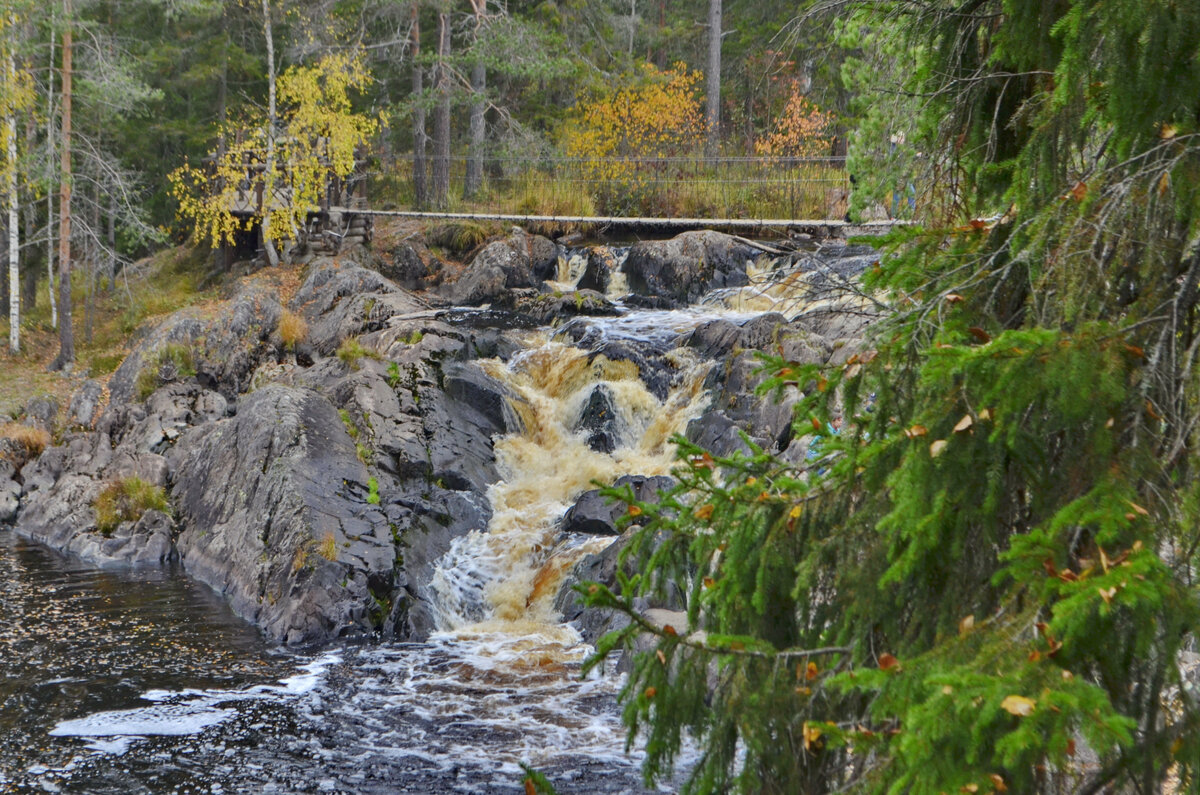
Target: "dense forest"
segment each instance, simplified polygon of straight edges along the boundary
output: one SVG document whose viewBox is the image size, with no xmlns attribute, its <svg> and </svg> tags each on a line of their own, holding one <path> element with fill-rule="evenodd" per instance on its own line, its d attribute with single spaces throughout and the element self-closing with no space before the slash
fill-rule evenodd
<svg viewBox="0 0 1200 795">
<path fill-rule="evenodd" d="M 71 279 L 86 296 L 136 274 L 136 258 L 170 242 L 229 234 L 167 176 L 234 148 L 236 131 L 311 118 L 314 138 L 349 130 L 343 161 L 365 160 L 373 203 L 407 207 L 468 207 L 501 193 L 523 210 L 682 212 L 694 206 L 641 195 L 640 170 L 621 171 L 621 157 L 717 163 L 755 155 L 809 161 L 854 177 L 847 216 L 912 215 L 853 289 L 883 314 L 861 350 L 837 364 L 789 362 L 781 346 L 762 355 L 764 390 L 801 395 L 787 438 L 808 438 L 815 459 L 800 467 L 758 448 L 721 457 L 679 437 L 678 485 L 660 502 L 615 490 L 636 525 L 614 582 L 579 586 L 590 605 L 627 614 L 632 623 L 601 641 L 594 665 L 619 646 L 635 659 L 624 693 L 626 725 L 646 738 L 646 778 L 662 782 L 690 741 L 701 749 L 687 779 L 688 792 L 1200 792 L 1200 704 L 1196 697 L 1200 499 L 1195 440 L 1200 418 L 1200 4 L 1175 0 L 853 0 L 809 3 L 685 2 L 438 3 L 428 2 L 227 3 L 211 1 L 10 3 L 3 34 L 6 215 L 20 246 L 12 284 L 28 307 L 57 294 L 56 321 L 70 328 Z M 586 195 L 535 176 L 561 160 L 593 169 Z M 687 626 L 656 623 L 643 608 L 673 598 L 683 601 Z M 266 223 L 285 239 L 287 217 Z M 72 359 L 66 336 L 58 366 Z M 550 787 L 533 773 L 526 788 Z"/>
<path fill-rule="evenodd" d="M 840 67 L 847 49 L 836 44 L 833 12 L 803 18 L 792 4 L 696 2 L 529 3 L 343 2 L 73 2 L 45 5 L 14 0 L 4 30 L 6 116 L 15 132 L 5 162 L 15 178 L 22 302 L 32 307 L 40 281 L 65 258 L 89 285 L 102 283 L 154 248 L 190 237 L 195 217 L 180 218 L 181 193 L 168 176 L 187 163 L 196 166 L 275 115 L 274 83 L 337 54 L 358 72 L 336 113 L 370 121 L 357 129 L 375 205 L 441 208 L 497 197 L 526 211 L 629 212 L 640 187 L 632 166 L 615 175 L 605 163 L 614 156 L 692 159 L 760 155 L 821 157 L 844 154 L 850 96 L 843 88 Z M 587 162 L 558 184 L 537 174 L 563 163 Z M 681 208 L 643 203 L 637 208 L 667 215 Z"/>
</svg>

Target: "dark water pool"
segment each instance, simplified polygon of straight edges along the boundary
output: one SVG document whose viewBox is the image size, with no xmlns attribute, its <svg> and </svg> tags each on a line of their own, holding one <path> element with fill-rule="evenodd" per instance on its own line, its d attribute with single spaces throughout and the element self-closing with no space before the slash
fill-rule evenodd
<svg viewBox="0 0 1200 795">
<path fill-rule="evenodd" d="M 370 793 L 523 793 L 518 761 L 529 761 L 552 777 L 562 793 L 643 793 L 636 755 L 626 755 L 614 697 L 620 683 L 609 677 L 580 682 L 577 664 L 544 667 L 490 654 L 487 644 L 440 637 L 426 644 L 363 644 L 297 654 L 271 646 L 231 612 L 219 597 L 175 570 L 109 571 L 57 555 L 0 529 L 0 792 L 156 793 L 307 792 Z"/>
</svg>

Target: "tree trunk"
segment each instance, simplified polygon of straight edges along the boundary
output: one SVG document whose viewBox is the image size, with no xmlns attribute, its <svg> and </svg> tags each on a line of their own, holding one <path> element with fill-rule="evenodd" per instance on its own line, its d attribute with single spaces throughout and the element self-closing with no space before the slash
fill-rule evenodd
<svg viewBox="0 0 1200 795">
<path fill-rule="evenodd" d="M 722 25 L 722 0 L 709 0 L 708 19 L 708 50 L 706 84 L 706 157 L 711 158 L 717 157 L 720 150 L 720 100 Z"/>
<path fill-rule="evenodd" d="M 22 289 L 21 294 L 22 312 L 27 315 L 35 309 L 37 296 L 37 282 L 38 270 L 41 266 L 40 249 L 31 248 L 27 249 L 22 276 Z M 22 203 L 24 218 L 23 225 L 25 237 L 27 241 L 35 237 L 37 228 L 37 215 L 38 211 L 35 191 L 27 185 L 25 195 L 25 199 Z M 37 144 L 37 126 L 31 115 L 26 121 L 26 145 L 28 151 L 35 151 Z M 27 63 L 26 68 L 32 71 L 31 66 Z"/>
<path fill-rule="evenodd" d="M 48 296 L 51 313 L 51 323 L 53 328 L 58 329 L 58 311 L 55 287 L 55 247 L 54 224 L 54 191 L 47 190 L 46 200 L 47 216 L 46 227 L 47 233 L 46 250 L 47 282 Z M 56 41 L 54 19 L 54 13 L 52 9 L 50 32 L 50 73 L 48 77 L 46 130 L 47 150 L 47 165 L 54 163 L 56 151 L 54 128 L 54 88 L 53 69 L 55 62 L 55 45 Z"/>
<path fill-rule="evenodd" d="M 424 102 L 423 69 L 419 62 L 420 46 L 419 2 L 414 2 L 412 8 L 412 56 L 413 60 L 412 93 L 415 103 L 413 114 L 413 170 L 414 198 L 418 209 L 426 206 L 428 198 L 426 151 L 427 146 L 426 121 L 426 112 Z"/>
<path fill-rule="evenodd" d="M 100 203 L 100 192 L 98 182 L 93 184 L 92 204 L 90 216 L 91 232 L 88 236 L 91 241 L 87 246 L 88 278 L 88 294 L 85 315 L 85 325 L 84 336 L 86 345 L 91 345 L 93 341 L 96 293 L 99 281 L 101 247 L 98 242 L 100 215 L 99 211 Z"/>
<path fill-rule="evenodd" d="M 438 19 L 438 43 L 435 85 L 438 101 L 434 115 L 434 154 L 432 166 L 432 199 L 434 206 L 439 208 L 446 208 L 449 192 L 450 148 L 450 78 L 447 62 L 451 49 L 449 18 L 448 12 L 444 8 L 439 10 Z"/>
<path fill-rule="evenodd" d="M 72 118 L 72 17 L 71 0 L 64 0 L 65 28 L 63 34 L 62 77 L 61 168 L 59 243 L 59 322 L 60 352 L 50 367 L 54 369 L 65 369 L 74 364 L 75 356 L 71 309 L 71 204 L 72 176 L 71 153 Z"/>
<path fill-rule="evenodd" d="M 268 109 L 265 164 L 264 163 L 261 235 L 268 262 L 272 268 L 279 265 L 279 257 L 272 240 L 272 231 L 270 225 L 270 214 L 275 182 L 275 144 L 277 109 L 276 102 L 276 72 L 272 28 L 269 6 L 269 0 L 262 0 L 262 5 L 268 65 Z"/>
<path fill-rule="evenodd" d="M 470 199 L 476 197 L 482 186 L 483 162 L 483 150 L 485 145 L 486 79 L 486 68 L 481 59 L 477 57 L 471 71 L 472 101 L 469 118 L 469 156 L 466 166 L 464 189 L 464 198 Z M 487 0 L 471 0 L 475 14 L 474 37 L 477 44 L 486 9 Z"/>
<path fill-rule="evenodd" d="M 6 124 L 7 146 L 8 235 L 9 249 L 9 346 L 12 353 L 20 353 L 20 295 L 19 272 L 19 202 L 17 190 L 17 132 L 15 111 L 10 108 Z M 7 75 L 9 87 L 15 85 L 16 79 L 15 59 L 12 49 L 13 45 L 11 41 L 7 44 Z M 15 34 L 15 30 L 11 30 L 10 35 Z"/>
</svg>

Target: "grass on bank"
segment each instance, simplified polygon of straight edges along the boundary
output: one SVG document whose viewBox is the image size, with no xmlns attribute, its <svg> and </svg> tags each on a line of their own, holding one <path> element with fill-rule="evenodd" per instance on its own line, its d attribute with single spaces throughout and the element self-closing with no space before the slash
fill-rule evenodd
<svg viewBox="0 0 1200 795">
<path fill-rule="evenodd" d="M 130 335 L 148 319 L 219 297 L 219 286 L 202 286 L 210 264 L 208 248 L 178 247 L 164 250 L 138 263 L 132 273 L 118 275 L 115 287 L 107 282 L 97 287 L 88 337 L 88 286 L 85 274 L 77 270 L 72 281 L 73 324 L 76 349 L 76 365 L 70 376 L 46 371 L 59 349 L 58 332 L 53 328 L 45 278 L 38 281 L 35 305 L 24 312 L 21 321 L 21 352 L 13 356 L 6 347 L 9 331 L 7 312 L 0 320 L 0 334 L 5 344 L 0 347 L 0 365 L 6 376 L 0 379 L 0 414 L 14 415 L 33 396 L 47 394 L 64 407 L 71 393 L 85 377 L 105 377 L 117 368 L 128 352 Z"/>
<path fill-rule="evenodd" d="M 46 430 L 18 423 L 6 423 L 0 426 L 0 438 L 8 439 L 16 443 L 22 450 L 26 459 L 31 459 L 41 454 L 51 441 L 51 434 Z"/>
<path fill-rule="evenodd" d="M 131 476 L 112 481 L 101 490 L 93 502 L 97 529 L 102 535 L 109 536 L 122 522 L 139 520 L 145 512 L 152 509 L 170 514 L 170 506 L 165 492 L 162 488 L 135 476 Z"/>
</svg>

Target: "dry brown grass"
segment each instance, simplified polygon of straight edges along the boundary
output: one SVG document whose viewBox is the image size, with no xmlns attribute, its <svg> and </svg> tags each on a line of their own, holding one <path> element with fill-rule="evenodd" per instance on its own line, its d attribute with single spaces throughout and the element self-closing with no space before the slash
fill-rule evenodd
<svg viewBox="0 0 1200 795">
<path fill-rule="evenodd" d="M 294 350 L 297 345 L 305 341 L 308 334 L 308 324 L 302 316 L 289 310 L 284 310 L 280 318 L 278 326 L 278 333 L 285 350 Z"/>
<path fill-rule="evenodd" d="M 7 423 L 0 427 L 0 437 L 15 441 L 25 452 L 27 458 L 32 458 L 41 454 L 50 443 L 52 437 L 48 431 L 18 423 Z"/>
<path fill-rule="evenodd" d="M 333 561 L 337 561 L 338 553 L 336 539 L 333 533 L 327 533 L 324 537 L 319 547 L 319 554 L 328 560 Z"/>
</svg>

